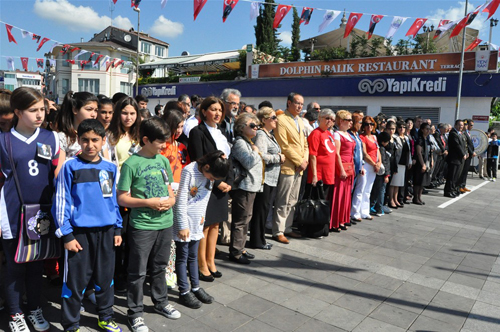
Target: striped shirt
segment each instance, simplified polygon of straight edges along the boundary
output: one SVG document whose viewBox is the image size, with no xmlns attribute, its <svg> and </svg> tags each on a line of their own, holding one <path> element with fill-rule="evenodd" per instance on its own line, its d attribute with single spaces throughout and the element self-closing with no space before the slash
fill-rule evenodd
<svg viewBox="0 0 500 332">
<path fill-rule="evenodd" d="M 178 238 L 179 231 L 189 229 L 190 233 L 190 237 L 186 242 L 199 240 L 203 238 L 203 230 L 208 202 L 210 197 L 211 191 L 213 185 L 198 169 L 198 165 L 195 161 L 183 168 L 178 191 L 174 208 L 174 241 L 184 242 Z"/>
</svg>

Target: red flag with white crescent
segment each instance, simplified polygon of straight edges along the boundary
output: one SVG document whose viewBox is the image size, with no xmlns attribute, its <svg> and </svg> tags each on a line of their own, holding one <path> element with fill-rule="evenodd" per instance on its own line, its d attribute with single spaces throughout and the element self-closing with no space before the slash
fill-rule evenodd
<svg viewBox="0 0 500 332">
<path fill-rule="evenodd" d="M 107 61 L 106 64 L 106 72 L 108 71 L 112 64 L 113 64 L 114 60 L 110 61 Z"/>
<path fill-rule="evenodd" d="M 95 54 L 96 53 L 92 52 L 88 60 L 90 63 L 92 58 Z"/>
<path fill-rule="evenodd" d="M 360 18 L 361 18 L 363 14 L 361 13 L 350 13 L 350 15 L 345 29 L 344 38 L 348 38 L 347 37 L 358 22 Z"/>
<path fill-rule="evenodd" d="M 65 61 L 73 65 L 75 64 L 75 60 L 68 60 L 70 59 L 67 60 Z"/>
<path fill-rule="evenodd" d="M 368 40 L 372 37 L 374 30 L 376 26 L 381 20 L 384 16 L 385 15 L 372 15 L 371 17 L 369 29 L 367 32 L 368 36 Z"/>
<path fill-rule="evenodd" d="M 273 24 L 273 29 L 277 29 L 279 26 L 281 22 L 290 10 L 291 10 L 292 6 L 288 5 L 281 5 L 281 4 L 277 7 L 276 11 Z"/>
<path fill-rule="evenodd" d="M 464 50 L 467 51 L 472 50 L 478 46 L 482 41 L 481 39 L 477 38 Z"/>
<path fill-rule="evenodd" d="M 99 60 L 103 57 L 105 56 L 102 54 L 100 54 L 97 58 L 94 63 L 94 66 L 98 64 Z"/>
<path fill-rule="evenodd" d="M 138 8 L 139 4 L 140 4 L 141 0 L 131 0 L 131 7 L 133 7 Z"/>
<path fill-rule="evenodd" d="M 68 52 L 70 47 L 72 47 L 68 44 L 67 44 L 63 45 L 63 46 L 60 52 L 61 53 L 64 55 Z"/>
<path fill-rule="evenodd" d="M 83 72 L 85 65 L 89 63 L 89 61 L 87 60 L 80 60 L 80 67 Z"/>
<path fill-rule="evenodd" d="M 238 2 L 240 0 L 224 0 L 223 3 L 223 18 L 222 16 L 223 22 L 225 22 L 227 18 L 234 8 Z"/>
<path fill-rule="evenodd" d="M 124 60 L 120 60 L 118 61 L 114 64 L 114 66 L 115 68 L 124 63 L 126 61 Z"/>
<path fill-rule="evenodd" d="M 30 60 L 26 57 L 21 57 L 20 60 L 21 58 L 22 65 L 24 70 L 27 71 L 28 71 L 28 60 Z"/>
<path fill-rule="evenodd" d="M 301 15 L 299 24 L 302 24 L 304 21 L 306 26 L 307 25 L 308 25 L 312 15 L 314 8 L 304 7 Z"/>
<path fill-rule="evenodd" d="M 194 0 L 194 19 L 195 21 L 198 15 L 201 11 L 205 4 L 206 4 L 207 0 Z"/>
<path fill-rule="evenodd" d="M 427 20 L 426 18 L 417 18 L 412 25 L 408 31 L 405 36 L 412 36 L 412 38 L 416 38 L 415 37 L 418 32 L 423 26 Z"/>
<path fill-rule="evenodd" d="M 15 42 L 13 43 L 17 44 L 17 42 L 12 34 L 12 33 L 11 29 L 12 31 L 13 26 L 6 24 L 5 24 L 8 37 L 8 41 L 11 42 Z"/>
<path fill-rule="evenodd" d="M 486 5 L 486 3 L 477 7 L 476 8 L 473 12 L 469 13 L 469 17 L 467 21 L 466 25 L 470 25 L 474 20 L 476 17 L 483 9 Z"/>
<path fill-rule="evenodd" d="M 483 12 L 488 12 L 488 16 L 486 20 L 487 20 L 495 13 L 497 9 L 500 4 L 500 0 L 492 0 L 483 10 Z"/>
<path fill-rule="evenodd" d="M 76 51 L 81 49 L 78 47 L 74 47 L 72 48 L 67 52 L 72 53 Z"/>
<path fill-rule="evenodd" d="M 460 21 L 455 27 L 452 31 L 450 35 L 450 38 L 457 36 L 466 25 L 468 21 L 470 14 L 469 14 L 462 19 Z"/>
<path fill-rule="evenodd" d="M 42 58 L 38 58 L 36 59 L 37 67 L 39 68 L 43 68 L 44 59 Z"/>
<path fill-rule="evenodd" d="M 36 51 L 39 51 L 42 46 L 48 41 L 51 39 L 44 37 L 40 42 Z"/>
</svg>

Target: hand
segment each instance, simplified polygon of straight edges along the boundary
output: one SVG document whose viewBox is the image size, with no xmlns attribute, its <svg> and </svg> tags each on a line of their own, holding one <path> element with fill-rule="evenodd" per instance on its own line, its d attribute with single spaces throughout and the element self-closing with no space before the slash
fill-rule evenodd
<svg viewBox="0 0 500 332">
<path fill-rule="evenodd" d="M 463 159 L 466 160 L 468 155 L 464 155 Z"/>
<path fill-rule="evenodd" d="M 119 247 L 122 243 L 122 237 L 120 236 L 114 236 L 114 246 Z"/>
<path fill-rule="evenodd" d="M 162 211 L 166 210 L 167 202 L 169 200 L 162 200 L 158 197 L 153 198 L 147 199 L 147 207 L 157 211 Z"/>
<path fill-rule="evenodd" d="M 284 154 L 279 154 L 280 158 L 280 163 L 283 164 L 285 162 L 286 158 Z"/>
<path fill-rule="evenodd" d="M 416 160 L 412 160 L 412 164 L 410 165 L 415 165 L 416 164 Z"/>
<path fill-rule="evenodd" d="M 346 174 L 345 170 L 341 170 L 340 174 L 340 178 L 341 180 L 345 180 L 347 178 L 347 174 Z"/>
<path fill-rule="evenodd" d="M 444 156 L 448 155 L 448 150 L 445 150 L 443 153 Z"/>
<path fill-rule="evenodd" d="M 365 169 L 363 168 L 360 172 L 360 173 L 363 177 L 365 174 Z"/>
<path fill-rule="evenodd" d="M 379 173 L 378 172 L 380 169 L 380 164 L 378 163 L 373 166 L 374 168 L 375 173 Z"/>
<path fill-rule="evenodd" d="M 389 181 L 389 178 L 387 177 L 384 178 L 384 182 L 386 185 Z"/>
<path fill-rule="evenodd" d="M 224 182 L 220 182 L 219 186 L 218 184 L 218 189 L 224 193 L 226 193 L 230 191 L 231 190 L 231 186 Z"/>
<path fill-rule="evenodd" d="M 69 251 L 75 252 L 79 252 L 79 251 L 83 250 L 83 249 L 79 243 L 75 238 L 74 240 L 73 240 L 69 242 L 64 244 L 64 248 Z"/>
<path fill-rule="evenodd" d="M 315 187 L 318 181 L 317 175 L 313 175 L 311 183 L 313 187 L 314 186 Z"/>
<path fill-rule="evenodd" d="M 477 154 L 474 152 L 472 156 L 475 157 Z"/>
<path fill-rule="evenodd" d="M 185 241 L 189 239 L 190 233 L 189 229 L 183 229 L 178 232 L 178 236 L 181 240 Z"/>
<path fill-rule="evenodd" d="M 299 173 L 301 171 L 303 171 L 307 168 L 308 162 L 309 161 L 305 160 L 295 169 L 298 169 Z"/>
<path fill-rule="evenodd" d="M 256 145 L 252 145 L 251 147 L 253 151 L 257 152 L 258 154 L 260 152 L 257 146 Z"/>
<path fill-rule="evenodd" d="M 422 166 L 421 172 L 424 173 L 426 172 L 427 168 L 425 164 Z"/>
</svg>

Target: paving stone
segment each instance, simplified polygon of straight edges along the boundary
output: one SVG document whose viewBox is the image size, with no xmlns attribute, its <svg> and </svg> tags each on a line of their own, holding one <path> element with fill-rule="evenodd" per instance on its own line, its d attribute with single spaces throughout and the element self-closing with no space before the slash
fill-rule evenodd
<svg viewBox="0 0 500 332">
<path fill-rule="evenodd" d="M 461 296 L 467 298 L 475 300 L 476 299 L 478 295 L 480 290 L 476 288 L 470 287 L 448 281 L 442 286 L 441 290 L 449 293 Z"/>
<path fill-rule="evenodd" d="M 259 331 L 274 332 L 278 332 L 283 331 L 262 322 L 258 320 L 255 319 L 241 326 L 234 330 L 234 331 L 241 332 L 252 332 Z"/>
<path fill-rule="evenodd" d="M 287 289 L 278 285 L 269 284 L 252 293 L 254 295 L 263 298 L 267 300 L 275 303 L 280 304 L 288 299 L 297 295 L 298 293 Z"/>
<path fill-rule="evenodd" d="M 374 299 L 370 297 L 366 297 L 355 294 L 347 293 L 334 303 L 339 306 L 353 311 L 364 315 L 365 316 L 369 315 L 374 309 L 382 303 L 383 299 Z"/>
<path fill-rule="evenodd" d="M 427 287 L 407 282 L 399 288 L 387 299 L 385 301 L 386 304 L 397 306 L 402 308 L 419 314 L 427 305 L 432 299 L 438 291 L 434 289 Z"/>
<path fill-rule="evenodd" d="M 374 274 L 368 278 L 364 281 L 364 283 L 369 284 L 376 286 L 393 291 L 400 287 L 404 282 L 404 281 L 383 275 L 378 274 Z"/>
<path fill-rule="evenodd" d="M 246 295 L 247 293 L 236 288 L 230 286 L 226 284 L 222 283 L 206 289 L 206 290 L 210 295 L 214 296 L 216 302 L 226 305 L 231 302 Z"/>
<path fill-rule="evenodd" d="M 252 294 L 248 294 L 234 301 L 227 304 L 227 306 L 239 312 L 252 317 L 256 317 L 275 306 L 275 303 L 253 295 Z"/>
<path fill-rule="evenodd" d="M 406 329 L 413 323 L 418 316 L 418 314 L 412 312 L 401 308 L 383 303 L 374 310 L 369 316 L 380 321 L 395 325 L 401 328 Z"/>
<path fill-rule="evenodd" d="M 409 282 L 420 285 L 439 290 L 444 285 L 445 281 L 445 280 L 440 279 L 432 277 L 422 275 L 418 273 L 414 273 L 407 281 Z"/>
<path fill-rule="evenodd" d="M 309 320 L 309 317 L 301 314 L 293 310 L 280 306 L 275 306 L 261 315 L 256 318 L 256 319 L 283 331 L 292 331 L 298 327 L 302 325 Z"/>
<path fill-rule="evenodd" d="M 331 324 L 342 329 L 349 331 L 353 330 L 355 327 L 365 319 L 365 316 L 350 310 L 342 308 L 335 304 L 333 304 L 314 317 L 315 318 L 326 323 Z"/>
<path fill-rule="evenodd" d="M 485 282 L 485 280 L 476 278 L 469 276 L 457 273 L 454 273 L 449 277 L 448 281 L 474 288 L 481 289 L 482 289 Z"/>
<path fill-rule="evenodd" d="M 298 295 L 283 302 L 282 305 L 287 308 L 298 312 L 309 317 L 313 317 L 324 309 L 330 305 L 330 303 L 317 299 L 313 297 L 302 294 L 298 294 Z"/>
<path fill-rule="evenodd" d="M 202 323 L 203 323 L 219 331 L 232 331 L 250 321 L 252 318 L 237 311 L 231 308 L 225 306 L 221 306 L 204 316 L 198 319 Z"/>
<path fill-rule="evenodd" d="M 294 331 L 299 332 L 312 332 L 310 331 L 319 332 L 344 332 L 347 330 L 342 329 L 316 319 L 311 319 L 307 321 L 301 326 Z M 268 331 L 266 330 L 261 330 L 264 331 Z M 253 330 L 256 331 L 258 330 Z"/>
<path fill-rule="evenodd" d="M 454 270 L 450 270 L 445 268 L 431 266 L 423 265 L 416 273 L 423 275 L 443 280 L 447 280 L 450 277 Z"/>
<path fill-rule="evenodd" d="M 354 332 L 377 332 L 375 331 L 384 332 L 403 332 L 406 330 L 399 327 L 368 317 L 362 321 L 353 331 Z"/>
<path fill-rule="evenodd" d="M 500 307 L 488 304 L 481 302 L 476 302 L 473 307 L 463 327 L 463 328 L 478 332 L 487 331 L 497 331 L 500 324 Z"/>
<path fill-rule="evenodd" d="M 429 331 L 450 332 L 456 332 L 460 330 L 456 326 L 448 324 L 448 323 L 425 316 L 420 315 L 416 320 L 411 326 L 409 330 L 412 331 Z"/>
</svg>

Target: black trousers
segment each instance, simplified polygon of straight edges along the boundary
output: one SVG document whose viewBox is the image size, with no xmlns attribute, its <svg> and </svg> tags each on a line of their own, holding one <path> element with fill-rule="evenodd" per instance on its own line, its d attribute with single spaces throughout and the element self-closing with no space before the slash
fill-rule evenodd
<svg viewBox="0 0 500 332">
<path fill-rule="evenodd" d="M 143 316 L 143 285 L 145 280 L 149 261 L 149 266 L 151 281 L 151 295 L 153 303 L 156 307 L 161 308 L 168 304 L 168 290 L 165 277 L 165 272 L 170 256 L 172 237 L 172 227 L 160 230 L 142 230 L 136 229 L 129 225 L 128 228 L 129 252 L 128 275 L 128 291 L 127 295 L 128 313 L 128 318 L 133 319 Z"/>
<path fill-rule="evenodd" d="M 229 253 L 235 258 L 239 259 L 243 253 L 247 239 L 247 234 L 249 226 L 249 223 L 252 217 L 254 201 L 255 199 L 256 193 L 238 189 L 233 192 L 232 199 L 232 211 L 231 232 Z"/>
<path fill-rule="evenodd" d="M 97 310 L 100 320 L 107 320 L 113 317 L 114 292 L 113 285 L 114 266 L 115 260 L 114 237 L 114 226 L 106 226 L 108 227 L 85 228 L 74 227 L 73 234 L 75 238 L 84 250 L 76 252 L 65 251 L 65 269 L 62 292 L 62 319 L 61 323 L 66 331 L 79 326 L 81 301 L 86 288 L 90 281 L 92 280 L 94 284 L 97 306 Z"/>
<path fill-rule="evenodd" d="M 488 177 L 492 178 L 496 178 L 497 176 L 497 159 L 493 158 L 487 158 L 487 171 Z"/>
<path fill-rule="evenodd" d="M 258 192 L 256 195 L 253 207 L 253 213 L 252 218 L 250 222 L 250 247 L 257 248 L 261 248 L 266 244 L 265 231 L 265 225 L 267 218 L 271 205 L 271 198 L 274 191 L 277 187 L 272 187 L 265 184 L 262 192 Z"/>
<path fill-rule="evenodd" d="M 444 193 L 455 193 L 458 189 L 456 184 L 459 175 L 459 171 L 462 165 L 453 163 L 448 163 L 448 168 L 445 187 L 444 188 Z"/>
</svg>

